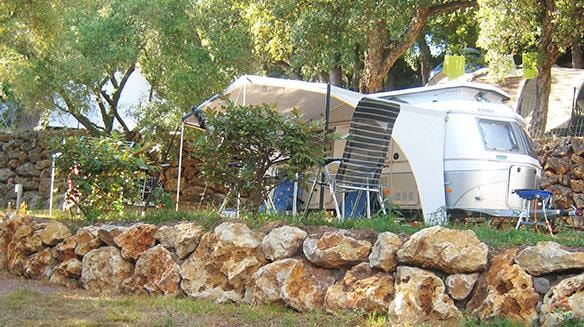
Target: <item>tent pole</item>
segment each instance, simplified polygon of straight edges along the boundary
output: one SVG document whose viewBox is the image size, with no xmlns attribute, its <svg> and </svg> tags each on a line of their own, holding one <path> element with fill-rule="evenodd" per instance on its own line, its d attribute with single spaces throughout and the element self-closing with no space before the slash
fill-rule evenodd
<svg viewBox="0 0 584 327">
<path fill-rule="evenodd" d="M 181 124 L 180 139 L 179 153 L 178 174 L 177 186 L 176 197 L 176 202 L 175 211 L 178 211 L 179 205 L 180 193 L 181 179 L 182 159 L 183 148 L 184 134 L 184 123 Z"/>
<path fill-rule="evenodd" d="M 327 144 L 327 140 L 329 125 L 330 105 L 331 91 L 331 84 L 327 82 L 327 91 L 325 104 L 324 127 L 324 134 L 323 147 L 326 151 Z M 319 189 L 319 210 L 323 211 L 324 207 L 324 194 L 322 185 L 324 185 L 325 179 L 325 174 L 321 172 L 321 185 Z M 331 190 L 331 192 L 335 192 L 335 190 Z M 331 187 L 333 186 L 328 186 Z"/>
</svg>

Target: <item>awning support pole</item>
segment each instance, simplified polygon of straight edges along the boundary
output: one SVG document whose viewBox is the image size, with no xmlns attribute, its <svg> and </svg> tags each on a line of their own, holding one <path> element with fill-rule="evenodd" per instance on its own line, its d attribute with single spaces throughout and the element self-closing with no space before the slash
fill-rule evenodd
<svg viewBox="0 0 584 327">
<path fill-rule="evenodd" d="M 324 119 L 325 117 L 324 126 L 324 134 L 323 147 L 326 151 L 327 140 L 329 124 L 330 107 L 331 89 L 331 84 L 327 82 L 327 92 L 325 104 L 325 112 Z M 319 189 L 319 210 L 323 211 L 324 207 L 324 191 L 322 185 L 324 185 L 325 179 L 325 174 L 321 172 L 321 185 Z"/>
<path fill-rule="evenodd" d="M 179 153 L 178 172 L 177 188 L 176 195 L 176 202 L 175 211 L 178 211 L 179 206 L 180 194 L 181 179 L 182 159 L 183 148 L 184 134 L 184 123 L 181 124 L 180 137 Z"/>
</svg>

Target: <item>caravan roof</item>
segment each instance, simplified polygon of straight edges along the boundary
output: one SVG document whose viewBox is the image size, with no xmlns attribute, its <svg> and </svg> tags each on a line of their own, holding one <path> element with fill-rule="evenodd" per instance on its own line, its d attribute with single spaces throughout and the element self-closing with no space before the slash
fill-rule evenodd
<svg viewBox="0 0 584 327">
<path fill-rule="evenodd" d="M 395 98 L 413 104 L 418 104 L 428 102 L 440 102 L 452 100 L 461 100 L 485 102 L 498 103 L 503 103 L 511 99 L 510 95 L 500 89 L 490 85 L 486 84 L 466 82 L 456 82 L 458 83 L 436 85 L 434 86 L 422 87 L 371 94 L 371 96 L 387 99 Z"/>
</svg>

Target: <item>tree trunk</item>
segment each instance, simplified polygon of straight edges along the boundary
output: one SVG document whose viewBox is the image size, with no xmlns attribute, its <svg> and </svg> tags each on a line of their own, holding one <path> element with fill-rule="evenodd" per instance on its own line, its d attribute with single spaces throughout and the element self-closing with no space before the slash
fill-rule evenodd
<svg viewBox="0 0 584 327">
<path fill-rule="evenodd" d="M 329 79 L 328 73 L 322 71 L 317 74 L 317 78 L 318 82 L 323 83 L 327 83 L 329 82 L 328 77 Z"/>
<path fill-rule="evenodd" d="M 418 38 L 417 42 L 419 46 L 420 52 L 420 80 L 422 85 L 426 85 L 428 81 L 431 70 L 432 72 L 431 61 L 431 54 L 430 49 L 426 42 L 425 38 L 425 34 L 422 33 Z"/>
<path fill-rule="evenodd" d="M 367 32 L 363 75 L 360 85 L 360 91 L 365 93 L 377 92 L 383 90 L 383 80 L 399 58 L 411 47 L 426 24 L 430 16 L 438 14 L 454 12 L 459 9 L 477 5 L 475 0 L 461 0 L 445 3 L 431 7 L 418 7 L 409 23 L 405 32 L 398 40 L 391 42 L 386 26 L 386 21 L 381 19 L 374 23 L 372 28 Z"/>
<path fill-rule="evenodd" d="M 332 85 L 342 87 L 343 85 L 343 80 L 342 69 L 340 65 L 341 58 L 340 54 L 335 54 L 334 62 L 334 66 L 330 69 L 329 74 L 329 80 L 331 84 Z"/>
<path fill-rule="evenodd" d="M 535 107 L 532 112 L 532 119 L 529 128 L 530 135 L 534 138 L 540 138 L 544 136 L 546 129 L 549 102 L 549 98 L 551 87 L 551 68 L 555 63 L 558 57 L 559 53 L 553 41 L 553 32 L 554 28 L 553 17 L 553 13 L 555 10 L 555 4 L 554 0 L 540 0 L 540 4 L 543 9 L 542 31 L 538 46 L 539 54 L 544 58 L 541 61 L 541 69 L 539 70 L 536 82 L 536 95 Z"/>
<path fill-rule="evenodd" d="M 535 107 L 532 113 L 532 119 L 530 123 L 529 130 L 530 133 L 533 138 L 540 138 L 544 136 L 546 128 L 547 119 L 549 102 L 549 98 L 551 87 L 551 65 L 549 64 L 543 67 L 538 74 L 536 82 L 536 92 Z"/>
<path fill-rule="evenodd" d="M 572 68 L 577 69 L 584 69 L 584 53 L 581 45 L 578 44 L 578 41 L 574 41 L 571 48 L 572 52 Z"/>
<path fill-rule="evenodd" d="M 357 43 L 353 46 L 354 64 L 353 71 L 349 88 L 356 91 L 359 90 L 359 81 L 361 73 L 363 69 L 363 60 L 361 54 L 361 46 Z"/>
</svg>

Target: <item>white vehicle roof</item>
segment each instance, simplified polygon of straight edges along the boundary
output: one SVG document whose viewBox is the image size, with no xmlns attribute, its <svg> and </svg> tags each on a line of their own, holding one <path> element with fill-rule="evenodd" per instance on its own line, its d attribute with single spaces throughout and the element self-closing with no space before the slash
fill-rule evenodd
<svg viewBox="0 0 584 327">
<path fill-rule="evenodd" d="M 509 94 L 500 89 L 488 84 L 467 82 L 455 82 L 457 83 L 444 84 L 400 90 L 376 93 L 369 95 L 371 96 L 388 99 L 393 97 L 412 104 L 427 102 L 445 101 L 454 99 L 459 100 L 479 101 L 484 100 L 497 103 L 503 103 L 511 99 Z"/>
</svg>

